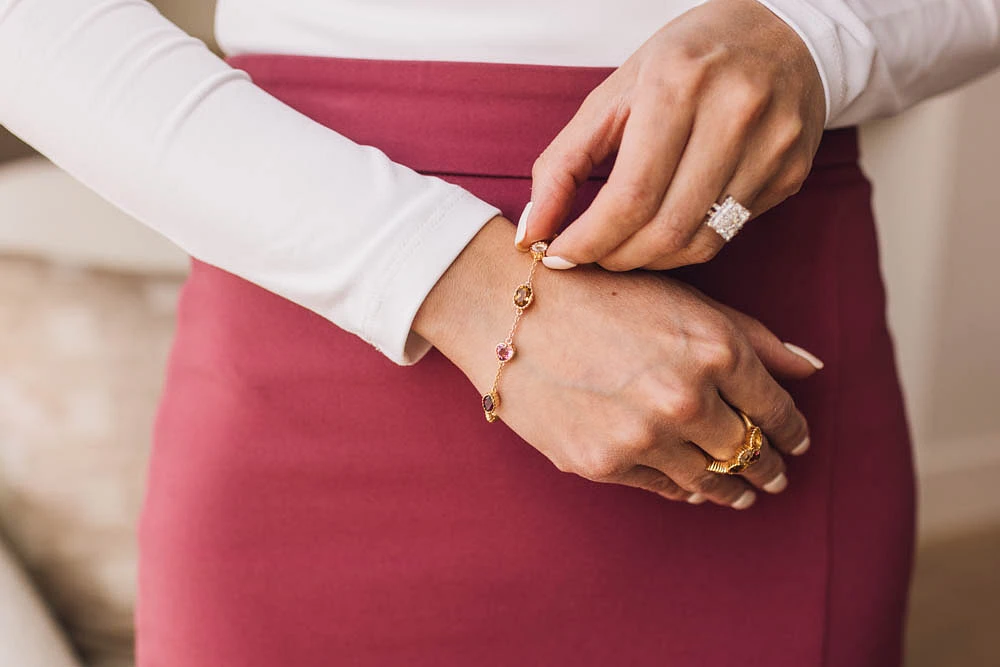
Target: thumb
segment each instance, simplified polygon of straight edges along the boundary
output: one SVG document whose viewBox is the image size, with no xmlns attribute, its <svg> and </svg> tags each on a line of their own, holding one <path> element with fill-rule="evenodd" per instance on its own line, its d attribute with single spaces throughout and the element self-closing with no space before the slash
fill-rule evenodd
<svg viewBox="0 0 1000 667">
<path fill-rule="evenodd" d="M 570 121 L 557 135 L 535 161 L 532 168 L 531 198 L 519 222 L 515 243 L 522 251 L 538 240 L 548 240 L 554 237 L 570 214 L 579 186 L 586 181 L 596 166 L 602 162 L 616 149 L 622 130 L 596 102 L 588 98 Z"/>
<path fill-rule="evenodd" d="M 747 338 L 763 364 L 770 372 L 792 378 L 799 379 L 807 378 L 823 368 L 823 362 L 813 354 L 794 344 L 782 341 L 761 322 L 728 306 L 716 303 L 714 304 L 730 318 Z"/>
</svg>

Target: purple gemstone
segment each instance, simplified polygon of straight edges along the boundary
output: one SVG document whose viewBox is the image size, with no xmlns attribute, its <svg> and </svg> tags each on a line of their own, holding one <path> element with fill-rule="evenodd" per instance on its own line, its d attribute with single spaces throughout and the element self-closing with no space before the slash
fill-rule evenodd
<svg viewBox="0 0 1000 667">
<path fill-rule="evenodd" d="M 486 412 L 491 412 L 495 409 L 495 405 L 494 400 L 491 394 L 483 395 L 482 403 L 483 407 Z"/>
<path fill-rule="evenodd" d="M 514 355 L 514 348 L 510 344 L 502 343 L 496 346 L 496 353 L 499 360 L 505 362 L 510 360 Z"/>
</svg>

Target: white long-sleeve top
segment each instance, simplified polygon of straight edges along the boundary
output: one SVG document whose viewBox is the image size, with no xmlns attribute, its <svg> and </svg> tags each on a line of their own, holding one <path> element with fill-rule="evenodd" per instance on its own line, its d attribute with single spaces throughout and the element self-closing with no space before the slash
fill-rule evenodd
<svg viewBox="0 0 1000 667">
<path fill-rule="evenodd" d="M 416 311 L 443 272 L 475 234 L 499 209 L 457 186 L 392 161 L 376 147 L 360 145 L 283 104 L 161 16 L 146 0 L 0 0 L 0 122 L 103 197 L 169 238 L 193 256 L 231 272 L 310 309 L 367 341 L 398 364 L 415 363 L 430 346 L 410 329 Z M 349 57 L 618 66 L 665 22 L 700 2 L 682 0 L 421 0 L 219 0 L 215 31 L 225 53 L 267 52 Z M 827 127 L 847 125 L 898 111 L 922 99 L 955 86 L 1000 64 L 1000 0 L 761 0 L 799 34 L 816 60 L 827 96 Z"/>
</svg>

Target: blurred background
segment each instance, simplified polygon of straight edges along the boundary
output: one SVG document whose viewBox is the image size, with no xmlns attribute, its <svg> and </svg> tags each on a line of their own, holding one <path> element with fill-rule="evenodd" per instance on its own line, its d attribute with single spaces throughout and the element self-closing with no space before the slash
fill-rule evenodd
<svg viewBox="0 0 1000 667">
<path fill-rule="evenodd" d="M 174 301 L 188 265 L 185 255 L 155 234 L 108 205 L 0 128 L 0 665 L 15 667 L 79 665 L 122 667 L 132 664 L 132 613 L 136 572 L 134 527 L 139 509 L 151 426 L 173 328 Z M 912 600 L 908 666 L 993 667 L 1000 665 L 1000 645 L 993 637 L 1000 614 L 1000 336 L 1000 181 L 1000 74 L 948 96 L 932 100 L 896 118 L 870 124 L 862 129 L 863 165 L 873 181 L 890 315 L 915 443 L 920 483 L 920 546 Z M 210 43 L 214 3 L 203 0 L 154 1 L 167 16 Z"/>
</svg>

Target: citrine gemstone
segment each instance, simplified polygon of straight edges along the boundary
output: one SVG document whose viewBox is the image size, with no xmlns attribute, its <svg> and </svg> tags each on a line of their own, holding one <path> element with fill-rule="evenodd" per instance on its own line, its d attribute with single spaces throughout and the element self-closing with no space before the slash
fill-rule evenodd
<svg viewBox="0 0 1000 667">
<path fill-rule="evenodd" d="M 513 299 L 514 305 L 519 308 L 526 308 L 533 301 L 533 291 L 531 286 L 527 284 L 522 284 L 516 288 Z"/>
</svg>

